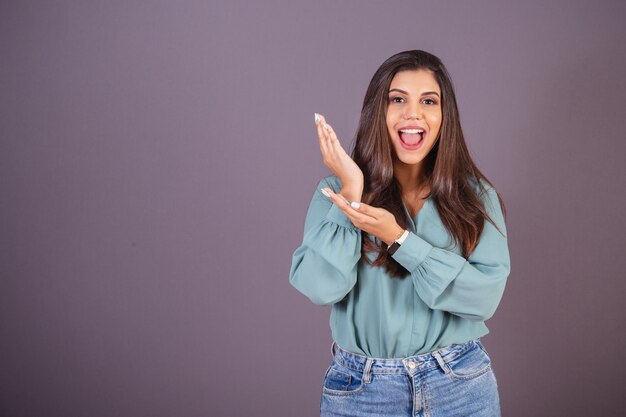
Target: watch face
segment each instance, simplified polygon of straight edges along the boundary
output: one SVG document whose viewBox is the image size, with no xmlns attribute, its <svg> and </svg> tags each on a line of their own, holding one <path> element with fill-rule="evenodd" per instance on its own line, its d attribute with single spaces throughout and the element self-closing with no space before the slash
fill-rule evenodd
<svg viewBox="0 0 626 417">
<path fill-rule="evenodd" d="M 389 246 L 388 251 L 388 253 L 391 255 L 393 255 L 397 250 L 400 246 L 400 244 L 396 241 L 395 241 Z"/>
</svg>

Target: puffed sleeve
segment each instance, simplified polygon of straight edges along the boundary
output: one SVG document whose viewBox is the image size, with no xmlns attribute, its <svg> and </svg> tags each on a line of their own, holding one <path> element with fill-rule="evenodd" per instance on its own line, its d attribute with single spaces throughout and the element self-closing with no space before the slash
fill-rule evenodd
<svg viewBox="0 0 626 417">
<path fill-rule="evenodd" d="M 354 286 L 357 278 L 357 265 L 361 255 L 361 234 L 360 229 L 356 228 L 345 214 L 327 197 L 322 194 L 320 190 L 327 187 L 338 193 L 341 187 L 336 183 L 340 180 L 332 181 L 327 176 L 318 183 L 306 215 L 303 241 L 293 254 L 289 276 L 289 280 L 292 286 L 305 295 L 315 304 L 324 305 L 336 303 L 344 298 Z"/>
<path fill-rule="evenodd" d="M 510 260 L 507 239 L 507 234 L 502 211 L 495 190 L 488 186 L 483 198 L 487 212 L 503 233 L 501 234 L 487 219 L 476 247 L 467 259 L 455 253 L 432 245 L 415 233 L 410 232 L 406 239 L 392 257 L 409 271 L 417 294 L 431 309 L 446 311 L 470 320 L 485 321 L 493 315 L 501 299 L 510 270 Z"/>
</svg>

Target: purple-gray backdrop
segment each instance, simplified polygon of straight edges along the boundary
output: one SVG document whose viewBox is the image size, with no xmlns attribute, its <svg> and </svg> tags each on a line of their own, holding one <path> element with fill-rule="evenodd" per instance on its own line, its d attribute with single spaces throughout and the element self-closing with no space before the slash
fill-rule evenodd
<svg viewBox="0 0 626 417">
<path fill-rule="evenodd" d="M 322 375 L 330 361 L 329 308 L 315 306 L 287 283 L 292 252 L 301 242 L 305 213 L 317 181 L 330 172 L 322 164 L 313 122 L 313 112 L 326 114 L 346 148 L 351 147 L 365 89 L 376 68 L 390 55 L 406 49 L 425 49 L 442 57 L 455 81 L 465 133 L 472 155 L 506 200 L 512 271 L 504 297 L 483 341 L 492 356 L 505 416 L 617 415 L 624 410 L 626 332 L 623 299 L 626 294 L 625 144 L 626 7 L 624 1 L 326 1 L 304 2 L 282 1 L 1 1 L 0 7 L 0 416 L 60 416 L 318 416 Z"/>
</svg>

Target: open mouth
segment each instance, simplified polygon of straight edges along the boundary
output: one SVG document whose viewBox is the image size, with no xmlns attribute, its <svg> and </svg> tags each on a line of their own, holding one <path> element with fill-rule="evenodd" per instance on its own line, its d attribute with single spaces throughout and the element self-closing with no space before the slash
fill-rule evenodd
<svg viewBox="0 0 626 417">
<path fill-rule="evenodd" d="M 400 129 L 398 132 L 401 141 L 406 148 L 413 149 L 419 147 L 422 143 L 426 134 L 425 130 L 421 129 Z"/>
</svg>

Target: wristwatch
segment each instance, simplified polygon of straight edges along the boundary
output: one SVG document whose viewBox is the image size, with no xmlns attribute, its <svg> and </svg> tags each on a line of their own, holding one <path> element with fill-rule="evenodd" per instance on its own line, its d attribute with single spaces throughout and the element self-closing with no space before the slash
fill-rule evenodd
<svg viewBox="0 0 626 417">
<path fill-rule="evenodd" d="M 388 246 L 387 251 L 389 255 L 393 255 L 399 248 L 409 234 L 409 231 L 410 230 L 406 229 L 399 238 L 395 239 L 392 243 L 392 244 Z"/>
</svg>

